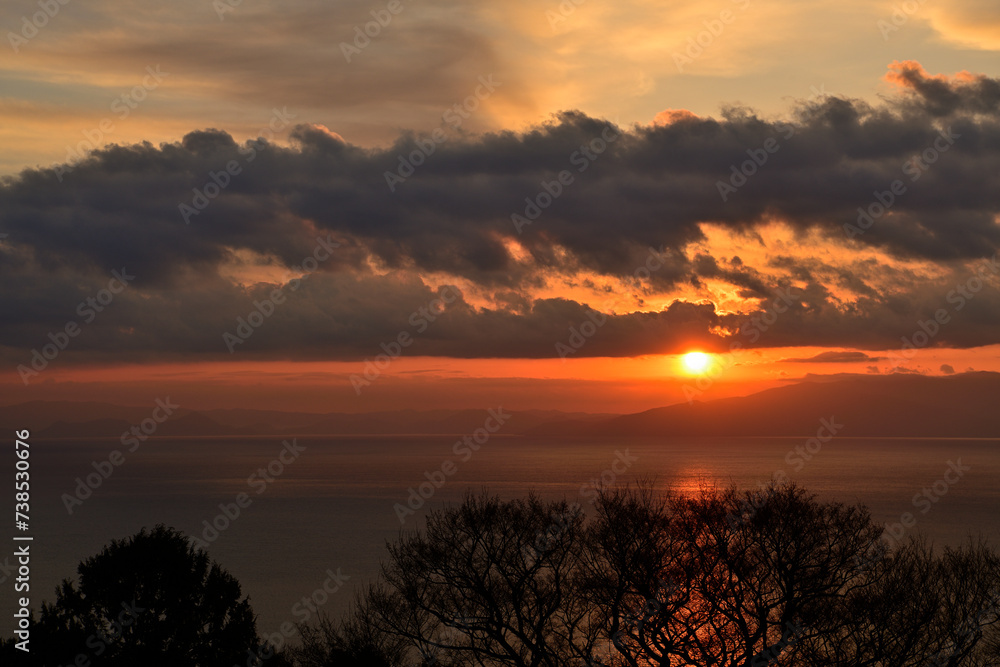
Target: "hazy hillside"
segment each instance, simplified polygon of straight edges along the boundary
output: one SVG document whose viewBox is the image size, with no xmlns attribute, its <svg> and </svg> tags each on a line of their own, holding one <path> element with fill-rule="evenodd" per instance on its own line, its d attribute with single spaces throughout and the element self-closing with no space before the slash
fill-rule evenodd
<svg viewBox="0 0 1000 667">
<path fill-rule="evenodd" d="M 211 410 L 203 412 L 180 410 L 156 427 L 155 436 L 215 436 L 324 435 L 465 434 L 483 426 L 488 415 L 485 409 L 473 410 L 448 410 L 318 414 L 244 410 Z M 122 433 L 151 416 L 153 407 L 130 407 L 98 403 L 34 402 L 27 404 L 0 407 L 0 426 L 9 430 L 29 428 L 33 436 L 41 438 L 96 437 L 118 438 Z M 514 412 L 502 429 L 505 434 L 520 434 L 546 423 L 568 421 L 576 423 L 602 423 L 617 415 L 535 410 Z"/>
<path fill-rule="evenodd" d="M 746 396 L 679 404 L 628 415 L 594 414 L 535 410 L 514 412 L 503 433 L 543 436 L 624 435 L 657 436 L 778 436 L 815 434 L 821 418 L 832 418 L 844 426 L 841 435 L 901 437 L 1000 437 L 1000 374 L 979 372 L 943 377 L 929 377 L 913 375 L 819 377 Z M 198 412 L 181 409 L 157 428 L 157 436 L 421 434 L 466 434 L 484 425 L 486 410 L 409 410 L 369 413 L 303 413 L 244 410 L 213 410 Z M 8 429 L 31 428 L 35 437 L 115 437 L 151 415 L 152 407 L 132 407 L 98 403 L 34 402 L 0 408 L 0 424 Z"/>
<path fill-rule="evenodd" d="M 996 408 L 1000 393 L 1000 374 L 980 372 L 944 377 L 929 377 L 913 375 L 871 376 L 847 376 L 843 379 L 809 381 L 764 391 L 747 396 L 681 404 L 613 418 L 598 424 L 581 425 L 571 422 L 545 424 L 531 432 L 537 435 L 576 434 L 627 435 L 709 435 L 716 436 L 811 435 L 816 432 L 821 418 L 834 418 L 845 427 L 841 435 L 903 437 L 1000 437 L 1000 411 Z"/>
</svg>

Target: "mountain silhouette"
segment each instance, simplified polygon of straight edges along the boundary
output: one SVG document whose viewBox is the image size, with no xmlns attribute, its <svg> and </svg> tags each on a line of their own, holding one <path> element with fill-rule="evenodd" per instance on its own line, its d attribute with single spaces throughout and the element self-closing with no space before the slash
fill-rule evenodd
<svg viewBox="0 0 1000 667">
<path fill-rule="evenodd" d="M 816 433 L 820 420 L 833 418 L 844 427 L 842 435 L 890 437 L 1000 437 L 1000 412 L 995 408 L 1000 392 L 1000 373 L 977 372 L 945 377 L 931 377 L 915 375 L 849 376 L 818 378 L 745 396 L 680 404 L 617 417 L 600 423 L 584 425 L 568 421 L 550 423 L 528 431 L 532 435 L 738 436 L 810 436 Z"/>
<path fill-rule="evenodd" d="M 507 410 L 514 416 L 503 428 L 502 435 L 568 436 L 809 436 L 815 434 L 821 419 L 832 419 L 844 426 L 842 435 L 882 437 L 1000 437 L 1000 413 L 995 406 L 1000 393 L 1000 373 L 974 372 L 942 377 L 931 377 L 911 374 L 811 376 L 802 381 L 744 396 L 682 403 L 625 415 L 539 410 Z M 156 428 L 155 436 L 373 435 L 464 434 L 483 426 L 485 409 L 402 410 L 367 413 L 312 413 L 243 409 L 193 411 L 182 408 Z M 85 403 L 35 401 L 0 408 L 0 424 L 10 429 L 30 428 L 34 438 L 117 437 L 151 415 L 151 407 L 135 407 L 91 402 Z"/>
</svg>

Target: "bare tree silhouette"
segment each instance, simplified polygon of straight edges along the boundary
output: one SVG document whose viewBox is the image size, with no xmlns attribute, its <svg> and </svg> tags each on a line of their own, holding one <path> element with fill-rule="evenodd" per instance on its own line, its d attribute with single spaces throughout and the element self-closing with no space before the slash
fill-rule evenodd
<svg viewBox="0 0 1000 667">
<path fill-rule="evenodd" d="M 316 625 L 303 624 L 298 626 L 301 638 L 301 646 L 289 649 L 286 654 L 295 664 L 310 667 L 394 667 L 405 663 L 410 644 L 407 639 L 381 630 L 375 611 L 370 603 L 371 597 L 366 591 L 356 595 L 352 612 L 337 622 L 323 614 Z"/>
<path fill-rule="evenodd" d="M 162 526 L 113 543 L 78 566 L 79 582 L 63 581 L 54 604 L 45 605 L 33 630 L 34 652 L 20 664 L 51 666 L 86 663 L 95 667 L 188 665 L 207 667 L 255 664 L 255 656 L 264 656 L 269 667 L 292 664 L 302 667 L 742 667 L 984 667 L 1000 665 L 1000 557 L 986 542 L 973 540 L 959 548 L 936 549 L 917 538 L 890 547 L 865 507 L 821 501 L 798 486 L 773 486 L 761 492 L 708 489 L 690 495 L 660 490 L 650 482 L 600 493 L 590 517 L 577 505 L 529 498 L 506 501 L 484 494 L 467 496 L 462 504 L 431 512 L 423 529 L 407 533 L 391 544 L 381 579 L 356 596 L 353 612 L 337 622 L 325 617 L 315 626 L 301 626 L 302 646 L 274 657 L 260 645 L 251 609 L 236 580 L 178 533 Z M 2 655 L 17 655 L 8 640 Z"/>
<path fill-rule="evenodd" d="M 872 585 L 841 597 L 829 616 L 840 620 L 838 626 L 818 635 L 809 647 L 809 664 L 822 665 L 921 667 L 982 667 L 1000 664 L 996 641 L 1000 610 L 1000 572 L 997 555 L 983 543 L 971 541 L 963 549 L 947 548 L 938 556 L 926 542 L 914 538 L 899 546 L 868 567 L 867 576 Z"/>
<path fill-rule="evenodd" d="M 387 631 L 410 641 L 424 662 L 452 662 L 530 667 L 575 667 L 592 656 L 599 637 L 596 608 L 588 602 L 584 589 L 584 572 L 580 562 L 586 549 L 583 513 L 564 502 L 544 503 L 535 497 L 505 502 L 493 497 L 470 495 L 460 507 L 430 514 L 425 531 L 404 537 L 389 547 L 390 561 L 384 567 L 384 583 L 373 588 L 369 596 L 379 624 Z"/>
<path fill-rule="evenodd" d="M 648 489 L 617 491 L 602 498 L 595 531 L 597 555 L 618 554 L 614 557 L 593 561 L 593 578 L 605 588 L 602 607 L 615 646 L 626 664 L 636 667 L 641 664 L 738 665 L 795 664 L 802 644 L 825 630 L 832 599 L 868 584 L 852 557 L 879 534 L 864 509 L 832 503 L 819 503 L 798 487 L 769 488 L 762 503 L 749 493 L 704 491 L 694 496 L 667 494 L 658 498 Z M 643 526 L 639 543 L 633 538 L 633 554 L 621 549 L 633 525 Z"/>
<path fill-rule="evenodd" d="M 323 667 L 336 655 L 362 667 L 404 664 L 494 667 L 566 667 L 584 664 L 623 667 L 759 667 L 765 665 L 880 667 L 982 667 L 999 664 L 998 555 L 982 541 L 938 552 L 916 540 L 891 549 L 881 538 L 882 531 L 864 507 L 821 501 L 798 486 L 773 486 L 758 493 L 709 489 L 690 495 L 655 490 L 652 482 L 601 493 L 593 517 L 566 503 L 545 503 L 534 497 L 509 501 L 483 495 L 467 497 L 461 505 L 431 513 L 425 530 L 405 535 L 390 545 L 382 579 L 361 595 L 352 623 L 312 634 L 313 656 L 297 655 L 301 667 Z M 383 662 L 369 663 L 355 659 L 364 652 L 346 646 L 366 647 Z"/>
</svg>

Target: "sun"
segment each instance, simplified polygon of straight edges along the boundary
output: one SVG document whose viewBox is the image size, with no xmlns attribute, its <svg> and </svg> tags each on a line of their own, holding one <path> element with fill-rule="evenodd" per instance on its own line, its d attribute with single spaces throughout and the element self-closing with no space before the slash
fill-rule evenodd
<svg viewBox="0 0 1000 667">
<path fill-rule="evenodd" d="M 682 356 L 682 364 L 687 372 L 694 375 L 699 375 L 705 372 L 709 367 L 711 363 L 711 355 L 701 352 L 689 352 Z"/>
</svg>

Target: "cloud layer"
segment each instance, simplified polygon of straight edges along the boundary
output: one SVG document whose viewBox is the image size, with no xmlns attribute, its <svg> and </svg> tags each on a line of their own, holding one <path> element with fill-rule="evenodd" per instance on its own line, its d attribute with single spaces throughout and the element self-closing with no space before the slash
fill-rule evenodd
<svg viewBox="0 0 1000 667">
<path fill-rule="evenodd" d="M 222 126 L 241 141 L 252 134 L 274 106 L 288 105 L 308 121 L 332 126 L 358 146 L 386 146 L 401 128 L 431 129 L 439 125 L 442 112 L 471 93 L 479 76 L 493 74 L 504 83 L 501 91 L 467 120 L 465 130 L 522 130 L 561 109 L 572 108 L 625 123 L 647 122 L 666 106 L 691 109 L 701 115 L 716 112 L 719 104 L 740 101 L 771 113 L 781 109 L 782 100 L 820 87 L 865 100 L 884 91 L 872 77 L 896 54 L 916 54 L 942 72 L 965 68 L 998 76 L 998 9 L 984 0 L 955 0 L 945 5 L 849 0 L 790 3 L 785 0 L 679 0 L 666 4 L 649 0 L 622 0 L 616 3 L 520 0 L 483 0 L 474 4 L 452 0 L 404 0 L 398 13 L 388 18 L 385 0 L 285 0 L 176 0 L 155 6 L 133 0 L 99 0 L 46 4 L 53 16 L 40 15 L 38 0 L 11 0 L 0 5 L 0 25 L 5 44 L 0 51 L 0 174 L 12 174 L 25 165 L 52 164 L 107 117 L 114 125 L 97 142 L 175 141 L 193 127 Z M 110 109 L 115 100 L 141 82 L 146 66 L 159 66 L 171 75 L 123 119 Z M 380 16 L 384 25 L 367 25 Z"/>
<path fill-rule="evenodd" d="M 618 356 L 671 352 L 695 344 L 721 349 L 738 339 L 745 346 L 823 345 L 869 349 L 890 349 L 941 308 L 950 314 L 930 344 L 964 347 L 993 343 L 1000 332 L 1000 298 L 992 259 L 1000 241 L 1000 81 L 974 75 L 932 76 L 915 63 L 893 63 L 887 79 L 900 90 L 880 107 L 831 95 L 796 103 L 782 119 L 769 119 L 744 108 L 730 108 L 718 119 L 682 113 L 663 114 L 659 124 L 626 127 L 571 111 L 531 130 L 470 136 L 405 134 L 386 149 L 361 148 L 320 125 L 295 125 L 288 146 L 262 140 L 241 144 L 218 129 L 191 132 L 180 143 L 111 146 L 75 165 L 24 171 L 0 187 L 0 274 L 15 289 L 3 292 L 0 340 L 10 359 L 20 359 L 72 320 L 81 320 L 77 305 L 107 286 L 112 270 L 124 267 L 137 278 L 87 325 L 66 354 L 81 358 L 230 357 L 222 338 L 277 288 L 287 297 L 237 349 L 237 354 L 274 358 L 366 358 L 404 330 L 416 334 L 412 354 L 470 357 L 550 357 L 596 309 L 609 318 L 573 355 Z M 421 332 L 411 317 L 444 293 L 459 295 Z M 274 127 L 294 121 L 278 108 Z"/>
</svg>

